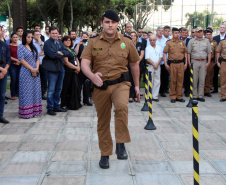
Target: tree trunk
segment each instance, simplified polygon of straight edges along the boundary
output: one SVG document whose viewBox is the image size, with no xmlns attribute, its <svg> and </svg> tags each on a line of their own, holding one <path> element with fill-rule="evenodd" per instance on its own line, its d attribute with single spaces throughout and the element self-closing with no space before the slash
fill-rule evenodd
<svg viewBox="0 0 226 185">
<path fill-rule="evenodd" d="M 58 23 L 59 33 L 62 34 L 63 30 L 63 22 L 64 8 L 65 4 L 67 0 L 55 0 L 57 4 L 58 8 L 59 15 L 58 16 Z"/>
<path fill-rule="evenodd" d="M 44 22 L 45 22 L 46 26 L 48 24 L 47 20 L 43 13 L 41 8 L 40 7 L 39 2 L 40 1 L 36 0 L 36 3 L 37 7 L 39 10 Z"/>
<path fill-rule="evenodd" d="M 71 14 L 70 28 L 70 30 L 72 30 L 73 22 L 73 9 L 72 0 L 70 0 Z"/>
<path fill-rule="evenodd" d="M 8 0 L 6 0 L 7 5 L 9 14 L 9 32 L 11 35 L 11 16 L 12 18 L 11 13 L 10 6 Z"/>
</svg>

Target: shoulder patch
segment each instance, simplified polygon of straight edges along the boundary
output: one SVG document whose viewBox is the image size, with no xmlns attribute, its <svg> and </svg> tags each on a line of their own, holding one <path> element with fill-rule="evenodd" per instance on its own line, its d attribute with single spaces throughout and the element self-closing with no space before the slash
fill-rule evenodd
<svg viewBox="0 0 226 185">
<path fill-rule="evenodd" d="M 90 36 L 90 38 L 94 38 L 100 35 L 98 34 L 94 34 L 96 35 Z"/>
<path fill-rule="evenodd" d="M 124 37 L 127 37 L 131 39 L 132 41 L 132 37 L 129 35 L 125 33 L 124 32 Z"/>
</svg>

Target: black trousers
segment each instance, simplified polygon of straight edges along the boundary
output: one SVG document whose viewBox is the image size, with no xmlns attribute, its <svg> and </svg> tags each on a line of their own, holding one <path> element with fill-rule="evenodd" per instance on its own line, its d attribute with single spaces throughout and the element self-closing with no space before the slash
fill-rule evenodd
<svg viewBox="0 0 226 185">
<path fill-rule="evenodd" d="M 129 79 L 131 84 L 129 98 L 136 98 L 135 88 L 135 84 L 134 83 L 132 74 L 130 68 L 128 68 L 129 72 Z"/>
<path fill-rule="evenodd" d="M 184 84 L 183 82 L 184 88 L 184 93 L 190 93 L 190 73 L 191 75 L 190 70 L 189 66 L 188 66 L 184 73 Z"/>
<path fill-rule="evenodd" d="M 158 92 L 163 93 L 164 93 L 168 90 L 169 80 L 169 73 L 166 69 L 164 64 L 159 66 L 161 66 L 161 70 L 160 81 L 161 79 L 160 91 Z"/>
<path fill-rule="evenodd" d="M 45 89 L 47 88 L 47 71 L 41 66 L 43 65 L 39 65 L 39 70 L 41 83 L 41 87 L 42 97 L 45 93 Z"/>
<path fill-rule="evenodd" d="M 214 71 L 213 82 L 213 86 L 215 91 L 218 91 L 218 78 L 219 68 L 216 64 L 214 67 Z"/>
<path fill-rule="evenodd" d="M 81 70 L 78 75 L 79 80 L 80 92 L 80 100 L 81 98 L 81 92 L 83 89 L 83 103 L 88 103 L 89 101 L 89 97 L 86 86 L 85 87 L 85 82 L 87 78 L 83 73 Z"/>
</svg>

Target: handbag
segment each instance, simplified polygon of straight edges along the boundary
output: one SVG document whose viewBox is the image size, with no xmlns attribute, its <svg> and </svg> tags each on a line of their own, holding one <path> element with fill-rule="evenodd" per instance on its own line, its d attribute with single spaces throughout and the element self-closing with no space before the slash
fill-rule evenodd
<svg viewBox="0 0 226 185">
<path fill-rule="evenodd" d="M 46 56 L 43 58 L 42 65 L 42 66 L 46 71 L 55 72 L 59 72 L 61 71 L 63 66 L 63 62 L 62 62 L 61 58 L 52 59 Z"/>
</svg>

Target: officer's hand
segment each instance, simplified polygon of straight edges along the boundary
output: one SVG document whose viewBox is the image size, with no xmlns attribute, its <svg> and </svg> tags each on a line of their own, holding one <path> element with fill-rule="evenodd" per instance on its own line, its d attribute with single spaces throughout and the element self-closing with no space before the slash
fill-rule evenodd
<svg viewBox="0 0 226 185">
<path fill-rule="evenodd" d="M 184 72 L 187 68 L 187 64 L 185 64 L 184 67 Z"/>
<path fill-rule="evenodd" d="M 4 68 L 3 69 L 2 67 L 1 72 L 4 76 L 7 74 L 7 70 Z"/>
<path fill-rule="evenodd" d="M 137 99 L 137 102 L 140 102 L 140 90 L 139 86 L 135 86 L 135 90 Z"/>
<path fill-rule="evenodd" d="M 217 65 L 220 69 L 221 68 L 221 64 L 218 62 L 217 61 Z"/>
<path fill-rule="evenodd" d="M 205 66 L 205 70 L 207 71 L 209 65 L 208 62 Z"/>
<path fill-rule="evenodd" d="M 101 87 L 103 84 L 103 82 L 101 78 L 99 78 L 103 75 L 99 72 L 98 72 L 94 74 L 92 79 L 91 79 L 94 84 L 99 87 Z"/>
<path fill-rule="evenodd" d="M 0 79 L 3 79 L 4 77 L 4 76 L 1 71 L 0 75 Z"/>
<path fill-rule="evenodd" d="M 166 68 L 169 73 L 170 71 L 170 66 L 169 65 L 165 65 Z"/>
</svg>

